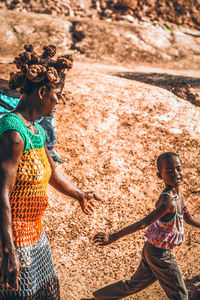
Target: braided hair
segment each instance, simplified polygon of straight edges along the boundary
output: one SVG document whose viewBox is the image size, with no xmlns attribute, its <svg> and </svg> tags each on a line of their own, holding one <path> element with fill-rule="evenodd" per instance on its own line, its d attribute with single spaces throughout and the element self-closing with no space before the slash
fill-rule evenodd
<svg viewBox="0 0 200 300">
<path fill-rule="evenodd" d="M 13 90 L 18 90 L 22 93 L 30 94 L 34 88 L 44 85 L 48 87 L 53 87 L 59 83 L 60 79 L 65 76 L 64 71 L 72 69 L 73 62 L 73 58 L 71 54 L 61 56 L 56 59 L 52 59 L 56 53 L 56 46 L 52 45 L 44 46 L 42 55 L 40 56 L 34 51 L 32 45 L 25 45 L 24 47 L 25 51 L 19 54 L 14 60 L 14 62 L 18 70 L 19 71 L 10 73 L 9 88 Z"/>
</svg>

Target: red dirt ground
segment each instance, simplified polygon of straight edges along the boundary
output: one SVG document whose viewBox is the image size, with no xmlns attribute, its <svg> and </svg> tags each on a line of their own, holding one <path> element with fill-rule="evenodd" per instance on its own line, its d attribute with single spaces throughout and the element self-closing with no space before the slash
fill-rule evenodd
<svg viewBox="0 0 200 300">
<path fill-rule="evenodd" d="M 72 71 L 68 73 L 65 89 L 66 104 L 59 104 L 56 116 L 57 122 L 56 126 L 58 141 L 56 149 L 66 163 L 57 166 L 74 184 L 85 190 L 94 190 L 102 199 L 102 203 L 98 205 L 94 214 L 90 217 L 83 214 L 77 202 L 63 196 L 49 187 L 49 206 L 43 218 L 44 228 L 47 233 L 51 246 L 55 266 L 60 282 L 62 300 L 78 300 L 83 297 L 90 297 L 92 291 L 114 281 L 129 278 L 138 265 L 144 240 L 144 234 L 143 230 L 127 237 L 106 248 L 99 248 L 92 243 L 92 236 L 100 230 L 107 230 L 112 232 L 138 220 L 150 212 L 153 208 L 163 186 L 162 182 L 156 177 L 155 161 L 157 156 L 164 151 L 175 151 L 180 155 L 184 166 L 184 177 L 182 191 L 185 202 L 192 213 L 200 218 L 200 206 L 199 193 L 190 192 L 199 189 L 199 162 L 200 130 L 199 126 L 200 108 L 176 96 L 165 88 L 141 82 L 140 78 L 128 79 L 116 76 L 120 73 L 139 73 L 148 75 L 154 73 L 158 76 L 165 74 L 181 77 L 186 76 L 197 78 L 199 72 L 190 70 L 177 70 L 139 66 L 132 66 L 128 68 L 110 65 L 104 65 L 86 61 L 76 62 Z M 199 251 L 200 251 L 199 230 L 186 225 L 185 229 L 186 237 L 185 243 L 173 251 L 176 257 L 190 292 L 190 299 L 197 300 L 200 287 L 200 283 L 196 281 L 196 276 L 200 274 Z M 163 300 L 168 299 L 157 282 L 147 289 L 126 299 L 145 299 Z M 1 64 L 0 76 L 6 79 L 13 66 L 9 64 Z"/>
<path fill-rule="evenodd" d="M 141 218 L 152 210 L 161 190 L 163 185 L 156 177 L 155 161 L 157 156 L 164 151 L 173 151 L 178 152 L 183 161 L 185 175 L 182 190 L 185 201 L 189 208 L 196 216 L 200 216 L 200 205 L 199 194 L 192 194 L 191 190 L 199 190 L 199 162 L 198 155 L 200 131 L 199 126 L 199 117 L 200 109 L 187 102 L 164 89 L 136 81 L 116 77 L 115 74 L 121 71 L 131 71 L 119 67 L 82 63 L 77 63 L 68 78 L 66 85 L 66 96 L 67 100 L 65 105 L 60 104 L 57 114 L 57 129 L 58 139 L 57 150 L 66 162 L 58 167 L 71 181 L 83 189 L 94 190 L 103 200 L 92 217 L 83 216 L 77 203 L 61 196 L 50 188 L 50 206 L 44 218 L 46 229 L 51 243 L 53 255 L 61 286 L 62 299 L 79 299 L 84 296 L 90 296 L 92 291 L 114 281 L 129 278 L 139 263 L 142 246 L 144 242 L 144 232 L 142 231 L 125 238 L 106 248 L 98 248 L 92 242 L 92 237 L 97 231 L 107 230 L 112 232 Z M 186 225 L 186 241 L 182 246 L 173 251 L 185 278 L 190 292 L 190 299 L 198 299 L 200 284 L 194 280 L 200 274 L 199 253 L 199 230 Z M 157 282 L 151 287 L 127 299 L 150 299 L 161 300 L 167 299 Z M 159 75 L 161 71 L 168 74 L 197 76 L 197 72 L 187 71 L 178 71 L 158 69 L 153 69 Z M 134 71 L 147 72 L 153 71 L 144 67 L 135 67 Z"/>
</svg>

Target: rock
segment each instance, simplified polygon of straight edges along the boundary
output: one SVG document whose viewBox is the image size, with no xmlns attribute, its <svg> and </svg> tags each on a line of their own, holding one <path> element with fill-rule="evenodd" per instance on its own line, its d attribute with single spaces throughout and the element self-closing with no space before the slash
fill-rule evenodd
<svg viewBox="0 0 200 300">
<path fill-rule="evenodd" d="M 0 3 L 1 7 L 7 7 L 8 9 L 22 11 L 30 11 L 39 13 L 56 14 L 60 15 L 77 16 L 94 18 L 107 18 L 107 14 L 104 14 L 104 10 L 108 9 L 112 11 L 112 20 L 121 20 L 118 14 L 116 16 L 116 9 L 120 15 L 132 14 L 127 12 L 127 8 L 140 20 L 159 20 L 161 23 L 166 22 L 177 24 L 182 24 L 188 27 L 193 28 L 200 29 L 200 22 L 199 5 L 198 1 L 172 0 L 162 0 L 158 1 L 154 0 L 109 0 L 111 1 L 102 0 L 32 0 L 25 1 L 19 0 L 13 1 L 9 0 L 1 0 Z M 95 13 L 91 12 L 95 9 Z"/>
<path fill-rule="evenodd" d="M 82 24 L 78 24 L 80 23 L 76 24 L 74 27 L 74 29 L 73 33 L 77 41 L 80 41 L 84 39 L 86 35 L 85 36 L 84 30 L 84 26 L 83 28 Z"/>
<path fill-rule="evenodd" d="M 82 9 L 89 9 L 90 8 L 92 4 L 92 0 L 79 0 L 76 2 L 78 6 L 79 5 Z"/>
<path fill-rule="evenodd" d="M 126 7 L 124 8 L 128 7 L 134 10 L 135 9 L 138 7 L 138 0 L 118 0 L 116 4 L 117 7 L 124 7 L 122 8 Z"/>
<path fill-rule="evenodd" d="M 162 50 L 168 49 L 171 45 L 171 32 L 166 30 L 166 29 L 161 27 L 155 26 L 157 27 L 149 26 L 144 26 L 143 30 L 140 33 L 140 35 L 143 41 L 149 45 L 150 45 L 158 49 L 164 49 Z"/>
<path fill-rule="evenodd" d="M 105 17 L 109 17 L 113 15 L 113 11 L 110 9 L 105 9 L 104 11 L 103 9 L 102 15 L 107 16 Z"/>
<path fill-rule="evenodd" d="M 73 15 L 68 18 L 60 18 L 55 16 L 39 15 L 35 15 L 31 13 L 19 13 L 2 9 L 0 12 L 0 20 L 3 24 L 5 19 L 7 20 L 5 25 L 0 28 L 1 39 L 0 44 L 0 54 L 5 56 L 14 54 L 19 45 L 23 45 L 26 43 L 35 43 L 39 47 L 45 43 L 52 43 L 58 45 L 61 50 L 66 49 L 73 49 L 84 55 L 98 60 L 99 59 L 111 60 L 115 63 L 124 62 L 124 63 L 147 62 L 152 62 L 156 63 L 177 61 L 177 66 L 184 58 L 184 64 L 188 63 L 188 68 L 191 63 L 199 67 L 200 43 L 200 36 L 198 30 L 191 29 L 165 26 L 157 22 L 153 25 L 147 21 L 139 22 L 136 18 L 129 15 L 120 15 L 119 12 L 113 13 L 111 9 L 107 9 L 104 11 L 107 15 L 107 22 L 97 20 L 94 14 L 94 20 L 90 19 L 81 20 Z M 116 22 L 112 22 L 113 18 L 120 20 L 120 23 Z M 83 12 L 80 10 L 79 15 Z"/>
<path fill-rule="evenodd" d="M 188 95 L 187 95 L 190 100 L 191 98 L 191 102 L 195 105 L 199 107 L 200 107 L 200 87 L 199 89 L 195 88 L 197 89 L 193 88 L 189 88 Z"/>
<path fill-rule="evenodd" d="M 127 21 L 131 23 L 134 23 L 135 22 L 135 18 L 133 16 L 129 15 L 125 15 L 121 16 L 121 19 Z"/>
<path fill-rule="evenodd" d="M 19 44 L 19 42 L 17 38 L 16 32 L 8 25 L 4 23 L 5 19 L 0 18 L 0 19 L 1 24 L 4 24 L 4 26 L 0 26 L 0 37 L 1 35 L 0 43 L 0 47 L 2 55 L 4 53 L 9 55 L 10 49 L 12 49 L 13 45 L 16 45 L 17 48 Z"/>
<path fill-rule="evenodd" d="M 37 47 L 41 47 L 46 43 L 59 45 L 59 49 L 61 52 L 68 51 L 72 44 L 72 37 L 70 32 L 72 25 L 69 21 L 56 18 L 52 18 L 50 22 L 49 16 L 41 15 L 36 15 L 29 13 L 18 13 L 13 11 L 8 14 L 8 10 L 0 10 L 0 22 L 5 25 L 0 27 L 0 53 L 7 56 L 14 55 L 18 52 L 19 46 L 22 48 L 24 44 L 29 44 L 29 43 L 37 45 Z M 6 18 L 6 24 L 4 23 Z"/>
</svg>

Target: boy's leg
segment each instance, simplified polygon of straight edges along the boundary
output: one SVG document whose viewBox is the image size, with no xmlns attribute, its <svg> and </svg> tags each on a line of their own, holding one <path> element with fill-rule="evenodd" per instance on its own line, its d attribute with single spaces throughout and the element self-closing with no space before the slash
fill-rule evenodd
<svg viewBox="0 0 200 300">
<path fill-rule="evenodd" d="M 159 249 L 148 243 L 148 245 L 144 254 L 146 259 L 154 274 L 157 279 L 164 290 L 169 299 L 178 300 L 188 300 L 188 293 L 183 279 L 179 268 L 170 250 Z"/>
<path fill-rule="evenodd" d="M 157 280 L 153 273 L 152 272 L 144 256 L 143 251 L 144 253 L 144 249 L 143 247 L 142 258 L 137 270 L 131 278 L 130 280 L 126 280 L 125 282 L 121 281 L 114 283 L 96 291 L 93 294 L 95 298 L 99 300 L 102 299 L 108 300 L 109 299 L 121 299 L 138 292 L 144 289 L 150 285 L 155 281 Z"/>
</svg>

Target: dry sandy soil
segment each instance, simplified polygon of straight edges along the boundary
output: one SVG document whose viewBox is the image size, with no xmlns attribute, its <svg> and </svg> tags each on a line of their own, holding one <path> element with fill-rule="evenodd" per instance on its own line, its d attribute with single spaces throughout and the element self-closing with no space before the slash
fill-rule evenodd
<svg viewBox="0 0 200 300">
<path fill-rule="evenodd" d="M 156 176 L 155 160 L 158 155 L 164 151 L 176 151 L 182 159 L 184 167 L 184 181 L 181 189 L 186 203 L 190 211 L 195 215 L 200 217 L 199 182 L 200 108 L 176 96 L 168 90 L 149 83 L 142 83 L 139 75 L 166 78 L 165 85 L 169 76 L 179 79 L 184 76 L 188 78 L 198 78 L 199 74 L 195 71 L 189 70 L 178 70 L 138 66 L 128 68 L 117 66 L 105 65 L 85 60 L 76 62 L 72 71 L 68 73 L 65 91 L 66 104 L 61 103 L 58 107 L 56 124 L 58 141 L 56 148 L 61 157 L 65 159 L 65 163 L 57 166 L 73 183 L 85 190 L 94 190 L 102 199 L 94 214 L 90 217 L 84 215 L 76 202 L 59 194 L 50 187 L 49 192 L 49 207 L 44 217 L 44 227 L 50 240 L 55 266 L 60 280 L 61 292 L 61 300 L 77 300 L 85 296 L 91 296 L 92 291 L 114 281 L 129 278 L 139 263 L 142 246 L 144 242 L 144 230 L 129 236 L 106 248 L 99 248 L 92 243 L 92 237 L 96 232 L 104 230 L 112 232 L 140 219 L 152 210 L 163 186 Z M 200 283 L 195 279 L 200 273 L 199 253 L 200 246 L 198 229 L 194 229 L 186 225 L 186 240 L 183 245 L 173 251 L 176 257 L 190 292 L 190 299 L 199 299 Z M 127 299 L 150 299 L 161 300 L 167 299 L 160 286 L 156 283 L 147 289 Z M 9 71 L 13 66 L 9 64 L 3 64 L 1 70 L 1 77 L 7 78 Z M 133 78 L 126 79 L 125 73 L 133 74 Z"/>
<path fill-rule="evenodd" d="M 190 191 L 199 189 L 199 141 L 200 135 L 199 118 L 200 109 L 181 99 L 165 89 L 143 83 L 135 77 L 131 79 L 127 79 L 117 76 L 124 73 L 143 74 L 163 77 L 163 73 L 170 75 L 196 77 L 198 73 L 190 71 L 177 71 L 138 67 L 128 69 L 78 62 L 69 76 L 66 86 L 67 105 L 60 104 L 57 115 L 58 145 L 57 149 L 66 162 L 58 168 L 67 175 L 69 179 L 83 189 L 95 190 L 103 200 L 92 217 L 87 217 L 82 214 L 77 204 L 59 195 L 50 188 L 50 207 L 44 219 L 61 285 L 62 299 L 78 299 L 82 296 L 90 296 L 92 291 L 108 283 L 121 279 L 129 278 L 130 274 L 135 270 L 139 262 L 142 246 L 144 242 L 144 232 L 142 231 L 121 240 L 115 244 L 103 249 L 95 246 L 92 242 L 93 235 L 100 230 L 114 231 L 139 219 L 152 210 L 160 192 L 163 186 L 156 176 L 155 160 L 158 155 L 164 151 L 176 151 L 182 159 L 185 171 L 185 175 L 182 190 L 185 201 L 190 209 L 196 216 L 200 216 L 200 205 L 199 194 L 194 194 Z M 199 250 L 199 230 L 186 226 L 186 241 L 182 246 L 174 251 L 183 274 L 191 291 L 190 299 L 198 299 L 197 292 L 200 287 L 200 283 L 195 283 L 195 276 L 200 275 Z M 128 299 L 167 299 L 158 283 L 136 295 Z"/>
<path fill-rule="evenodd" d="M 178 65 L 172 62 L 156 65 L 131 62 L 125 65 L 119 61 L 115 63 L 98 61 L 79 56 L 76 60 L 73 69 L 68 73 L 65 89 L 65 104 L 60 102 L 56 116 L 57 141 L 56 150 L 66 162 L 56 166 L 72 183 L 85 190 L 94 190 L 102 199 L 93 215 L 89 217 L 82 213 L 78 203 L 58 193 L 49 186 L 49 206 L 43 218 L 44 227 L 49 238 L 56 270 L 60 281 L 62 300 L 78 300 L 84 297 L 91 297 L 93 291 L 109 283 L 119 280 L 129 278 L 138 265 L 144 240 L 144 230 L 129 236 L 106 248 L 99 248 L 92 243 L 92 239 L 95 233 L 104 230 L 112 232 L 138 220 L 150 212 L 154 207 L 156 201 L 163 187 L 162 183 L 156 176 L 156 157 L 164 151 L 173 151 L 178 153 L 183 161 L 184 171 L 184 179 L 181 189 L 185 202 L 194 216 L 200 217 L 200 187 L 199 180 L 200 176 L 199 159 L 200 135 L 200 108 L 192 104 L 192 95 L 177 93 L 177 87 L 183 87 L 189 85 L 199 93 L 200 83 L 200 75 L 196 64 L 188 64 L 188 56 L 185 60 L 186 64 Z M 199 252 L 200 248 L 200 230 L 185 225 L 186 240 L 182 245 L 173 251 L 181 269 L 192 300 L 200 299 L 200 282 L 196 280 L 200 272 Z M 155 283 L 150 287 L 136 295 L 126 298 L 135 300 L 140 299 L 163 300 L 167 299 L 159 284 Z M 9 63 L 4 63 L 6 52 L 0 54 L 0 77 L 7 79 L 14 66 Z"/>
<path fill-rule="evenodd" d="M 131 79 L 118 78 L 118 74 L 131 73 L 148 75 L 157 73 L 157 77 L 162 77 L 164 73 L 178 76 L 198 77 L 197 73 L 148 68 L 138 67 L 126 69 L 109 66 L 81 63 L 77 63 L 71 73 L 67 84 L 68 100 L 65 106 L 60 105 L 57 115 L 58 141 L 57 150 L 66 160 L 65 164 L 59 167 L 72 181 L 82 188 L 95 190 L 103 200 L 92 217 L 84 217 L 77 205 L 52 191 L 49 211 L 45 218 L 59 276 L 60 276 L 63 299 L 79 299 L 79 296 L 90 295 L 91 291 L 113 281 L 128 278 L 136 268 L 140 258 L 140 253 L 145 239 L 142 231 L 126 238 L 109 247 L 101 249 L 92 244 L 92 236 L 99 230 L 116 230 L 139 219 L 151 211 L 162 188 L 162 184 L 156 177 L 155 161 L 157 156 L 164 151 L 173 151 L 178 152 L 183 161 L 185 172 L 185 176 L 182 189 L 185 201 L 190 209 L 196 216 L 200 216 L 200 205 L 199 194 L 194 194 L 190 191 L 199 189 L 199 179 L 198 154 L 200 131 L 199 125 L 200 109 L 181 99 L 165 89 L 143 83 L 135 77 Z M 200 283 L 195 283 L 195 276 L 200 275 L 199 250 L 199 231 L 186 226 L 186 242 L 179 248 L 174 251 L 185 279 L 192 290 L 190 299 L 198 299 L 197 291 L 200 287 Z M 134 296 L 129 299 L 166 299 L 159 285 L 157 284 Z"/>
</svg>

